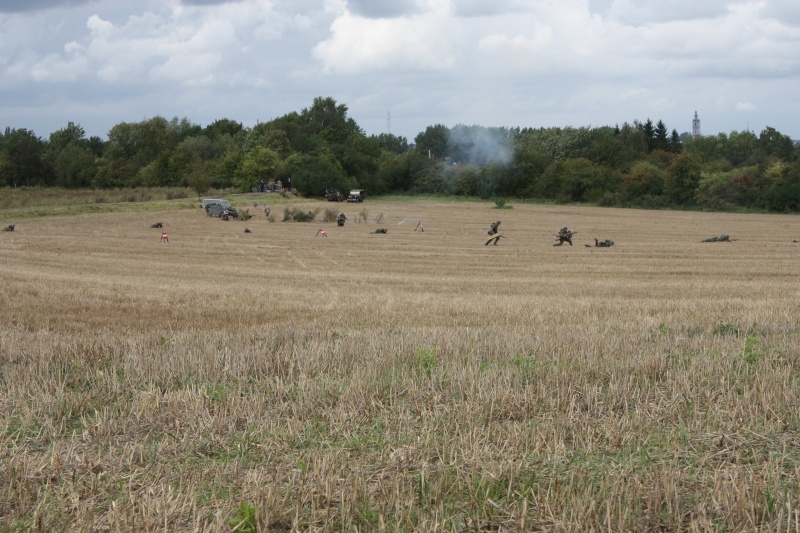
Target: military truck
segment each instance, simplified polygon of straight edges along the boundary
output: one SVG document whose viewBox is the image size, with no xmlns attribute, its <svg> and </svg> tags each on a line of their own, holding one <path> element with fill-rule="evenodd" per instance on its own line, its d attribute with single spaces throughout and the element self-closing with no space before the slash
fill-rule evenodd
<svg viewBox="0 0 800 533">
<path fill-rule="evenodd" d="M 239 213 L 233 206 L 226 202 L 225 204 L 211 204 L 206 207 L 206 214 L 210 217 L 216 216 L 222 219 L 226 219 L 230 218 L 239 219 Z"/>
<path fill-rule="evenodd" d="M 338 202 L 344 201 L 344 195 L 337 189 L 326 189 L 324 194 L 325 198 L 329 201 L 333 201 Z"/>
<path fill-rule="evenodd" d="M 365 198 L 365 191 L 361 189 L 352 189 L 346 201 L 351 203 L 358 202 L 363 202 Z"/>
<path fill-rule="evenodd" d="M 227 200 L 222 199 L 210 198 L 205 198 L 203 199 L 202 200 L 201 206 L 204 210 L 205 209 L 210 205 L 221 205 L 228 204 Z"/>
</svg>

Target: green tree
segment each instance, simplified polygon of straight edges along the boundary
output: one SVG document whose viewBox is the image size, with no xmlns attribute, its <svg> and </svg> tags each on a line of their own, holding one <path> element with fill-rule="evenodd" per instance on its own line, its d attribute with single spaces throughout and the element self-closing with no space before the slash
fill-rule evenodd
<svg viewBox="0 0 800 533">
<path fill-rule="evenodd" d="M 629 172 L 623 175 L 622 184 L 622 188 L 623 196 L 627 199 L 633 201 L 640 199 L 646 196 L 655 197 L 662 195 L 664 184 L 664 170 L 651 162 L 642 160 L 637 162 L 632 165 Z"/>
<path fill-rule="evenodd" d="M 408 141 L 405 137 L 397 136 L 387 133 L 381 133 L 380 135 L 374 136 L 380 145 L 386 150 L 399 155 L 406 153 L 409 149 Z"/>
<path fill-rule="evenodd" d="M 45 143 L 32 131 L 25 129 L 8 130 L 4 140 L 6 155 L 5 171 L 4 172 L 6 184 L 13 186 L 46 186 L 52 184 L 53 176 L 49 166 L 44 160 Z"/>
<path fill-rule="evenodd" d="M 781 165 L 775 169 L 779 172 L 778 176 L 774 177 L 770 186 L 765 189 L 760 200 L 768 210 L 778 212 L 796 212 L 800 211 L 800 162 L 793 162 Z"/>
<path fill-rule="evenodd" d="M 671 135 L 667 148 L 667 151 L 674 153 L 681 153 L 682 149 L 682 142 L 678 133 L 677 130 L 673 129 Z"/>
<path fill-rule="evenodd" d="M 256 187 L 261 180 L 268 181 L 272 179 L 276 179 L 282 172 L 283 163 L 277 152 L 263 146 L 259 146 L 248 152 L 244 156 L 241 164 L 235 172 L 234 181 L 235 186 L 243 192 L 249 192 L 252 187 Z"/>
<path fill-rule="evenodd" d="M 656 124 L 654 131 L 653 144 L 651 150 L 657 149 L 666 151 L 669 147 L 669 141 L 667 129 L 665 124 L 660 119 Z"/>
<path fill-rule="evenodd" d="M 130 172 L 126 172 L 126 181 L 114 184 L 114 186 L 132 186 L 143 185 L 154 186 L 174 184 L 174 176 L 170 175 L 169 159 L 176 144 L 176 139 L 171 133 L 169 123 L 163 117 L 157 116 L 138 123 L 121 123 L 113 127 L 109 132 L 105 155 L 107 159 L 114 161 L 119 165 L 130 166 Z M 145 165 L 148 169 L 139 174 L 139 172 Z"/>
<path fill-rule="evenodd" d="M 417 151 L 430 159 L 439 160 L 445 159 L 450 155 L 450 151 L 448 143 L 449 131 L 447 127 L 441 124 L 427 127 L 424 132 L 419 133 L 415 138 L 415 143 Z"/>
<path fill-rule="evenodd" d="M 655 129 L 651 119 L 649 117 L 645 122 L 639 126 L 645 140 L 647 153 L 654 149 L 656 144 Z"/>
<path fill-rule="evenodd" d="M 553 161 L 552 157 L 544 152 L 543 147 L 537 135 L 530 130 L 522 131 L 520 138 L 516 141 L 510 172 L 514 183 L 513 188 L 516 194 L 505 193 L 510 196 L 533 197 L 537 194 L 537 182 L 547 168 Z"/>
<path fill-rule="evenodd" d="M 202 132 L 204 135 L 211 139 L 216 139 L 222 136 L 226 136 L 233 138 L 244 129 L 242 124 L 230 119 L 218 119 L 213 122 L 204 128 Z"/>
<path fill-rule="evenodd" d="M 428 167 L 436 166 L 433 161 L 413 150 L 411 150 L 402 155 L 392 156 L 385 156 L 380 158 L 377 173 L 377 177 L 387 190 L 393 192 L 410 192 L 414 187 L 416 176 Z"/>
<path fill-rule="evenodd" d="M 67 188 L 83 188 L 92 186 L 97 169 L 95 161 L 97 157 L 87 148 L 74 143 L 68 145 L 60 150 L 53 163 L 54 172 L 57 180 L 55 184 Z"/>
<path fill-rule="evenodd" d="M 617 136 L 624 150 L 624 162 L 628 163 L 642 159 L 648 154 L 648 140 L 643 130 L 639 127 L 624 123 Z"/>
<path fill-rule="evenodd" d="M 347 105 L 339 104 L 331 97 L 316 97 L 311 108 L 304 108 L 300 114 L 301 122 L 308 133 L 313 136 L 317 136 L 329 143 L 343 143 L 351 135 L 363 135 L 363 132 L 354 120 L 347 117 Z"/>
<path fill-rule="evenodd" d="M 695 194 L 696 204 L 717 209 L 728 209 L 732 207 L 749 207 L 755 205 L 758 194 L 756 182 L 751 176 L 757 172 L 755 166 L 748 169 L 736 169 L 728 171 L 702 171 Z"/>
<path fill-rule="evenodd" d="M 701 170 L 701 165 L 699 161 L 690 154 L 682 154 L 677 156 L 671 165 L 667 168 L 664 178 L 664 185 L 665 193 L 670 200 L 677 205 L 687 205 L 692 203 L 694 199 L 695 191 L 700 180 Z"/>
<path fill-rule="evenodd" d="M 221 189 L 233 186 L 234 179 L 243 160 L 243 156 L 240 150 L 230 147 L 221 157 L 211 162 L 212 187 L 221 188 Z"/>
<path fill-rule="evenodd" d="M 755 154 L 758 144 L 758 139 L 755 134 L 749 131 L 731 131 L 722 149 L 722 154 L 734 167 L 738 167 L 755 163 Z"/>
<path fill-rule="evenodd" d="M 203 134 L 203 128 L 200 126 L 191 122 L 188 118 L 181 118 L 173 117 L 170 121 L 168 127 L 172 140 L 173 145 L 177 144 L 187 138 L 197 136 Z"/>
<path fill-rule="evenodd" d="M 349 190 L 355 183 L 347 177 L 337 158 L 331 152 L 323 151 L 313 155 L 299 155 L 292 164 L 292 184 L 303 196 L 312 197 L 321 195 L 325 189 L 330 188 Z"/>
<path fill-rule="evenodd" d="M 212 178 L 209 169 L 203 168 L 196 166 L 189 173 L 186 178 L 187 185 L 197 194 L 199 199 L 212 187 Z"/>
<path fill-rule="evenodd" d="M 593 162 L 611 168 L 618 168 L 627 163 L 627 159 L 625 148 L 619 136 L 619 128 L 603 127 L 588 130 L 588 146 L 585 152 L 585 156 Z"/>
<path fill-rule="evenodd" d="M 85 131 L 78 123 L 77 125 L 72 122 L 68 122 L 67 126 L 50 134 L 47 151 L 54 159 L 62 150 L 71 145 L 82 146 L 85 144 Z"/>
<path fill-rule="evenodd" d="M 764 157 L 773 156 L 786 160 L 790 160 L 794 147 L 793 142 L 791 138 L 779 132 L 771 127 L 767 127 L 759 134 L 758 146 Z"/>
</svg>

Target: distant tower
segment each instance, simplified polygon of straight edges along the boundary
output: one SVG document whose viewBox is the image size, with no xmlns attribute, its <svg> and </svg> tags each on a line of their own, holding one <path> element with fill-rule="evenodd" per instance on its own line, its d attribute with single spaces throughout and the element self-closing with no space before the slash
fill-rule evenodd
<svg viewBox="0 0 800 533">
<path fill-rule="evenodd" d="M 695 111 L 694 116 L 694 118 L 692 122 L 692 136 L 695 137 L 699 137 L 701 134 L 700 124 L 700 120 L 698 117 L 697 111 Z"/>
</svg>

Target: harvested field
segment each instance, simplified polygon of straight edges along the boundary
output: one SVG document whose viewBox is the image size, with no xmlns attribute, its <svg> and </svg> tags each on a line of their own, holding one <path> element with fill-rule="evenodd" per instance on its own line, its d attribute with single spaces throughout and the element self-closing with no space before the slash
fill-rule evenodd
<svg viewBox="0 0 800 533">
<path fill-rule="evenodd" d="M 0 233 L 0 526 L 10 530 L 335 531 L 800 531 L 800 243 L 800 220 L 797 216 L 651 211 L 528 205 L 499 210 L 491 204 L 422 200 L 369 200 L 363 204 L 336 206 L 350 222 L 269 222 L 262 213 L 245 222 L 209 218 L 198 208 L 49 217 L 16 221 L 16 231 Z M 503 237 L 497 246 L 484 246 L 490 222 L 500 219 Z M 572 246 L 552 247 L 561 226 L 577 231 Z M 154 222 L 163 221 L 170 243 L 162 243 Z M 615 241 L 611 248 L 585 247 L 595 239 Z M 310 201 L 293 206 L 327 209 L 331 204 Z M 732 242 L 699 242 L 724 233 Z"/>
</svg>

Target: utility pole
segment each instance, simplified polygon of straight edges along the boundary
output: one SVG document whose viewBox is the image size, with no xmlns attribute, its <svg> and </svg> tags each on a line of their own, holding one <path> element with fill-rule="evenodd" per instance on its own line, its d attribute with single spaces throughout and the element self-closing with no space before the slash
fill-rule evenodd
<svg viewBox="0 0 800 533">
<path fill-rule="evenodd" d="M 390 136 L 391 134 L 391 120 L 390 113 L 391 112 L 387 111 L 387 132 Z"/>
</svg>

